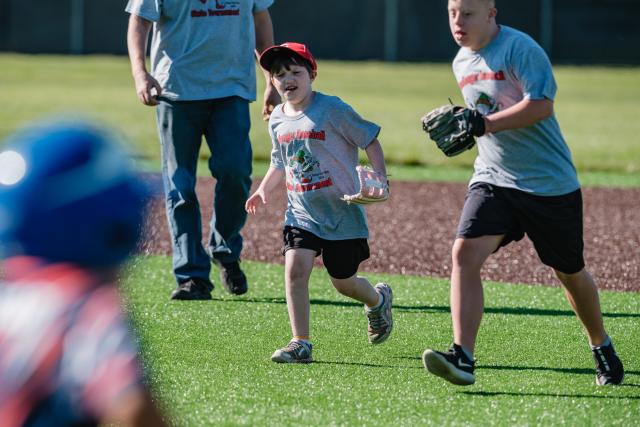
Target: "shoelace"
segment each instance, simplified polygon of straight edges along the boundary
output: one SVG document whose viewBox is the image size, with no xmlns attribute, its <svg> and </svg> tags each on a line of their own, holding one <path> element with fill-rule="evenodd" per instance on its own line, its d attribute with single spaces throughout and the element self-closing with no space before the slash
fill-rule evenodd
<svg viewBox="0 0 640 427">
<path fill-rule="evenodd" d="M 596 360 L 598 367 L 602 370 L 608 373 L 611 369 L 607 359 L 602 349 L 601 348 L 597 348 L 593 351 L 597 354 Z"/>
<path fill-rule="evenodd" d="M 383 310 L 381 306 L 378 310 L 371 312 L 370 310 L 367 314 L 370 322 L 371 327 L 376 330 L 379 330 L 387 326 L 387 324 L 382 314 Z"/>
<path fill-rule="evenodd" d="M 235 262 L 231 262 L 233 263 L 224 263 L 222 264 L 225 270 L 230 274 L 236 274 L 240 272 L 240 270 L 239 263 Z"/>
<path fill-rule="evenodd" d="M 297 341 L 290 341 L 287 346 L 286 348 L 292 352 L 293 352 L 296 354 L 298 353 L 298 349 L 302 348 L 303 349 L 304 349 L 304 345 L 301 343 Z"/>
</svg>

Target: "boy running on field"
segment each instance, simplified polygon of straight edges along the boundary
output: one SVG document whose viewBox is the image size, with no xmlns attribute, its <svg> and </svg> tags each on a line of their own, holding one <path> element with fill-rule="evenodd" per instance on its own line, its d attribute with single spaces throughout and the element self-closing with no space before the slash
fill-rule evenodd
<svg viewBox="0 0 640 427">
<path fill-rule="evenodd" d="M 374 170 L 387 177 L 383 152 L 377 137 L 381 127 L 362 118 L 348 105 L 338 98 L 313 91 L 311 86 L 317 74 L 316 61 L 305 45 L 294 43 L 286 43 L 266 49 L 260 57 L 260 65 L 271 74 L 272 82 L 285 102 L 275 108 L 269 120 L 269 129 L 273 146 L 270 168 L 256 191 L 246 202 L 246 210 L 253 215 L 260 205 L 268 203 L 268 194 L 280 184 L 285 176 L 288 199 L 283 231 L 285 264 L 285 280 L 287 304 L 293 337 L 286 347 L 274 351 L 272 358 L 273 362 L 312 362 L 312 348 L 309 325 L 310 307 L 308 285 L 315 257 L 321 254 L 333 286 L 342 294 L 364 303 L 369 325 L 368 330 L 369 341 L 373 344 L 380 344 L 388 338 L 393 326 L 391 310 L 392 292 L 388 284 L 380 283 L 373 287 L 366 278 L 357 275 L 359 264 L 369 258 L 368 229 L 365 212 L 362 206 L 341 201 L 341 196 L 355 193 L 358 149 L 364 149 Z"/>
<path fill-rule="evenodd" d="M 423 355 L 424 366 L 431 372 L 455 384 L 466 385 L 475 383 L 473 354 L 484 306 L 480 270 L 487 258 L 502 246 L 521 239 L 526 233 L 533 243 L 542 262 L 552 268 L 563 285 L 568 300 L 586 330 L 596 364 L 596 381 L 598 385 L 621 384 L 624 374 L 623 366 L 604 327 L 597 287 L 585 267 L 583 251 L 582 195 L 570 151 L 564 140 L 553 111 L 556 86 L 549 60 L 540 46 L 526 34 L 496 23 L 495 0 L 448 0 L 450 30 L 460 49 L 453 62 L 453 70 L 467 106 L 481 114 L 477 158 L 452 250 L 451 303 L 454 343 L 448 353 L 427 349 Z"/>
</svg>

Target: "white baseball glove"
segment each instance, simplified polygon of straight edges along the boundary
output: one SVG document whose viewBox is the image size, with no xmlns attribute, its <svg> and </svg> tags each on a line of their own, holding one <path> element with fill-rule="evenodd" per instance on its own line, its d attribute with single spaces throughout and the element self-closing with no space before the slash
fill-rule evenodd
<svg viewBox="0 0 640 427">
<path fill-rule="evenodd" d="M 356 194 L 350 195 L 345 195 L 340 199 L 350 204 L 351 203 L 366 205 L 373 203 L 382 202 L 387 200 L 389 196 L 389 185 L 386 176 L 374 171 L 370 167 L 357 165 L 356 168 L 359 184 L 359 190 Z"/>
</svg>

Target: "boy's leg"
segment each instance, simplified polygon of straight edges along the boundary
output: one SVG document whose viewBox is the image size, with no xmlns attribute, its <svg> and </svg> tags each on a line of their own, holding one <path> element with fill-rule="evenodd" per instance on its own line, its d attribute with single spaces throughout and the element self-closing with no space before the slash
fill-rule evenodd
<svg viewBox="0 0 640 427">
<path fill-rule="evenodd" d="M 368 338 L 370 343 L 379 344 L 385 341 L 390 335 L 393 328 L 393 322 L 391 309 L 393 297 L 391 288 L 385 283 L 378 283 L 374 289 L 366 278 L 357 276 L 357 273 L 360 263 L 369 258 L 370 252 L 367 239 L 362 238 L 332 241 L 323 240 L 323 261 L 335 288 L 342 294 L 365 304 L 365 311 L 368 321 Z"/>
<path fill-rule="evenodd" d="M 287 307 L 290 321 L 292 334 L 294 338 L 301 338 L 308 339 L 310 335 L 309 321 L 310 315 L 309 286 L 309 279 L 314 263 L 316 252 L 310 249 L 296 248 L 298 249 L 289 249 L 285 254 L 285 280 Z"/>
<path fill-rule="evenodd" d="M 297 248 L 285 251 L 285 279 L 287 306 L 293 337 L 285 347 L 276 350 L 271 356 L 271 360 L 277 363 L 307 363 L 312 362 L 312 345 L 309 339 L 309 318 L 310 306 L 308 288 L 309 277 L 312 270 L 316 251 L 311 249 Z"/>
<path fill-rule="evenodd" d="M 355 275 L 345 279 L 340 279 L 331 277 L 332 284 L 341 294 L 357 300 L 365 304 L 365 311 L 368 321 L 368 338 L 370 343 L 375 344 L 380 344 L 388 339 L 393 329 L 392 306 L 393 296 L 392 291 L 388 284 L 384 283 L 378 283 L 374 288 L 366 278 Z"/>
<path fill-rule="evenodd" d="M 357 276 L 357 273 L 360 263 L 369 258 L 370 252 L 367 239 L 361 238 L 357 239 L 337 240 L 322 240 L 322 252 L 323 262 L 331 279 L 333 285 L 340 293 L 363 303 L 370 307 L 376 306 L 379 301 L 379 295 L 366 278 Z"/>
<path fill-rule="evenodd" d="M 606 340 L 607 336 L 604 326 L 597 287 L 591 275 L 584 269 L 574 274 L 566 274 L 554 269 L 557 276 L 564 286 L 565 293 L 569 302 L 577 316 L 582 323 L 589 338 L 590 344 L 594 346 L 599 346 Z"/>
<path fill-rule="evenodd" d="M 484 310 L 484 303 L 483 290 L 480 273 L 481 268 L 486 260 L 498 247 L 503 238 L 503 234 L 495 236 L 485 236 L 469 239 L 457 238 L 454 243 L 452 251 L 452 266 L 450 296 L 450 300 L 454 338 L 454 342 L 473 354 L 476 339 Z"/>
<path fill-rule="evenodd" d="M 312 362 L 312 345 L 309 340 L 310 336 L 309 319 L 310 307 L 308 285 L 315 258 L 321 251 L 321 239 L 312 233 L 298 227 L 285 226 L 283 232 L 283 253 L 285 257 L 285 280 L 287 307 L 293 336 L 288 345 L 275 351 L 271 356 L 271 360 L 278 363 L 307 363 Z"/>
<path fill-rule="evenodd" d="M 452 251 L 452 272 L 451 277 L 450 300 L 454 337 L 454 342 L 449 350 L 445 352 L 430 349 L 426 349 L 422 356 L 423 364 L 428 371 L 456 385 L 470 385 L 475 383 L 473 351 L 484 309 L 483 291 L 480 273 L 480 269 L 486 260 L 499 246 L 503 239 L 504 235 L 491 235 L 474 238 L 457 238 L 454 243 Z"/>
<path fill-rule="evenodd" d="M 365 277 L 361 277 L 356 274 L 345 279 L 341 279 L 330 277 L 332 283 L 336 290 L 343 295 L 354 299 L 365 304 L 369 307 L 373 307 L 378 305 L 380 297 L 374 288 Z"/>
<path fill-rule="evenodd" d="M 596 364 L 596 381 L 598 385 L 620 384 L 624 376 L 624 369 L 604 328 L 597 288 L 591 276 L 584 268 L 583 247 L 583 222 L 581 189 L 565 195 L 544 197 L 530 195 L 520 192 L 513 192 L 512 195 L 519 210 L 519 219 L 532 242 L 542 262 L 552 268 L 563 285 L 567 299 L 584 327 L 589 339 Z"/>
<path fill-rule="evenodd" d="M 604 327 L 597 287 L 591 275 L 584 268 L 575 274 L 566 274 L 554 269 L 555 273 L 562 283 L 568 300 L 577 316 L 582 323 L 588 336 L 596 366 L 596 385 L 613 385 L 622 384 L 624 377 L 624 367 L 614 348 L 611 340 L 608 336 Z"/>
</svg>

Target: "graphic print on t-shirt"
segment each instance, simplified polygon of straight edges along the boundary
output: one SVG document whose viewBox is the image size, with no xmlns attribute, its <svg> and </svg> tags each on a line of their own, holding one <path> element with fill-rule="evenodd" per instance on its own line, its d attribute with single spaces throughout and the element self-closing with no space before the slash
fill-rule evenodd
<svg viewBox="0 0 640 427">
<path fill-rule="evenodd" d="M 294 153 L 289 159 L 287 165 L 287 187 L 289 191 L 302 192 L 309 191 L 331 186 L 333 185 L 328 171 L 322 171 L 320 164 L 306 149 L 305 144 L 300 144 L 299 148 L 295 149 Z"/>
<path fill-rule="evenodd" d="M 498 102 L 492 98 L 484 92 L 480 92 L 477 99 L 474 103 L 473 107 L 477 110 L 483 115 L 487 115 L 495 112 L 499 110 Z"/>
<path fill-rule="evenodd" d="M 194 8 L 191 11 L 191 17 L 195 18 L 211 16 L 239 16 L 240 12 L 240 2 L 236 0 L 193 0 L 196 4 Z"/>
</svg>

